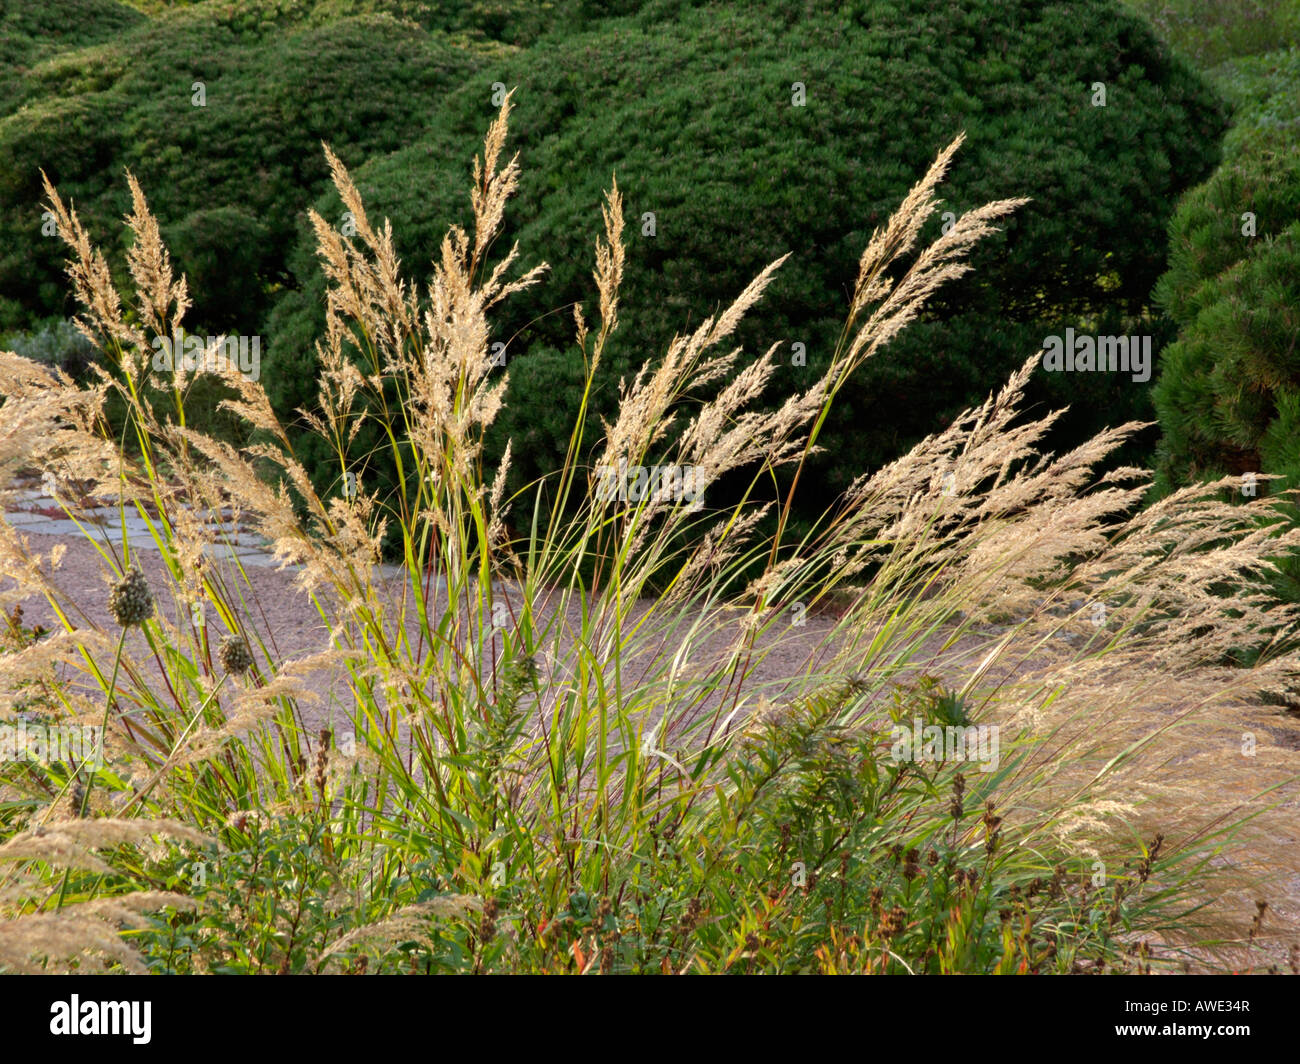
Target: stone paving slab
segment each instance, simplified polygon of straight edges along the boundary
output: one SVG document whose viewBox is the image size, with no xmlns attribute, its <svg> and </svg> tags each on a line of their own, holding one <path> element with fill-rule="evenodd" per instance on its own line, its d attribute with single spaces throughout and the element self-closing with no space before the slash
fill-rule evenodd
<svg viewBox="0 0 1300 1064">
<path fill-rule="evenodd" d="M 10 526 L 28 534 L 81 537 L 87 534 L 103 542 L 118 545 L 128 543 L 133 549 L 158 550 L 149 520 L 136 513 L 125 513 L 112 506 L 96 506 L 77 511 L 78 521 L 66 516 L 53 516 L 40 510 L 61 510 L 59 502 L 38 490 L 25 489 L 12 493 L 5 519 Z M 204 532 L 215 539 L 205 552 L 216 558 L 236 556 L 245 564 L 262 566 L 275 564 L 268 551 L 269 543 L 261 536 L 229 523 L 228 512 L 204 511 Z"/>
</svg>

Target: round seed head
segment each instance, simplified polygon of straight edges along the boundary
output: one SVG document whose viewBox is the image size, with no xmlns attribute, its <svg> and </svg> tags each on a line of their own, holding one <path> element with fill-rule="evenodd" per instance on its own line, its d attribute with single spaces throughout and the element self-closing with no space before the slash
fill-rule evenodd
<svg viewBox="0 0 1300 1064">
<path fill-rule="evenodd" d="M 142 572 L 133 565 L 126 575 L 111 591 L 108 606 L 110 614 L 120 626 L 129 627 L 141 625 L 152 616 L 154 605 L 152 595 Z"/>
<path fill-rule="evenodd" d="M 227 673 L 237 675 L 242 674 L 249 670 L 254 664 L 254 659 L 246 641 L 237 635 L 227 635 L 222 638 L 219 648 L 219 661 Z"/>
</svg>

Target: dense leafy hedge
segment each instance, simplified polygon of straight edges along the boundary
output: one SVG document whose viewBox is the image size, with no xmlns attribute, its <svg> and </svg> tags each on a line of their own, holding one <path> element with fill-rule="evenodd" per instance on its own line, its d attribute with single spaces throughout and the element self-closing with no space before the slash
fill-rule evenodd
<svg viewBox="0 0 1300 1064">
<path fill-rule="evenodd" d="M 66 312 L 56 242 L 39 238 L 37 166 L 43 166 L 100 234 L 126 209 L 123 167 L 139 175 L 194 292 L 193 327 L 266 334 L 263 377 L 283 412 L 310 398 L 323 291 L 301 210 L 324 188 L 323 138 L 354 171 L 376 214 L 392 217 L 409 273 L 423 274 L 448 223 L 466 220 L 468 167 L 503 86 L 518 87 L 513 129 L 526 173 L 506 237 L 519 240 L 525 261 L 550 260 L 553 276 L 501 320 L 513 383 L 499 441 L 513 433 L 520 477 L 554 466 L 575 409 L 582 363 L 572 345 L 570 303 L 588 300 L 600 194 L 615 172 L 628 200 L 630 250 L 623 320 L 596 402 L 607 411 L 620 375 L 661 351 L 672 335 L 732 299 L 765 264 L 789 250 L 794 255 L 739 338 L 752 351 L 780 340 L 785 361 L 772 399 L 810 381 L 835 347 L 862 246 L 941 147 L 964 129 L 969 139 L 944 190 L 955 212 L 1007 195 L 1034 199 L 976 258 L 977 273 L 949 287 L 930 315 L 860 375 L 822 440 L 830 448 L 813 470 L 831 488 L 884 461 L 1004 380 L 1009 369 L 1065 327 L 1100 332 L 1154 331 L 1146 317 L 1151 287 L 1165 264 L 1159 240 L 1175 198 L 1214 166 L 1225 111 L 1215 95 L 1114 0 L 1012 0 L 705 3 L 561 0 L 550 6 L 504 0 L 449 7 L 392 0 L 253 0 L 179 7 L 101 45 L 32 63 L 0 121 L 0 329 L 31 329 Z M 1036 398 L 1075 406 L 1058 442 L 1066 444 L 1106 423 L 1149 414 L 1146 387 L 1112 375 L 1041 375 Z M 208 106 L 191 107 L 192 81 L 206 81 Z M 1093 83 L 1106 85 L 1106 107 L 1092 106 Z M 342 211 L 328 194 L 317 203 L 329 218 Z M 655 235 L 642 235 L 645 213 L 654 213 Z M 794 83 L 803 85 L 806 106 L 794 106 Z"/>
<path fill-rule="evenodd" d="M 1180 484 L 1207 475 L 1254 473 L 1286 474 L 1291 486 L 1300 485 L 1300 310 L 1300 220 L 1276 235 L 1258 239 L 1245 258 L 1204 285 L 1198 292 L 1199 310 L 1168 349 L 1157 396 L 1164 436 L 1162 451 L 1164 475 Z"/>
<path fill-rule="evenodd" d="M 1158 485 L 1161 492 L 1191 481 L 1250 471 L 1288 475 L 1288 487 L 1300 484 L 1300 435 L 1295 433 L 1295 407 L 1300 394 L 1300 273 L 1296 257 L 1296 239 L 1300 231 L 1300 48 L 1244 62 L 1228 83 L 1239 105 L 1237 121 L 1225 142 L 1230 156 L 1211 178 L 1186 196 L 1171 224 L 1170 269 L 1157 286 L 1158 299 L 1180 326 L 1179 340 L 1166 351 L 1154 395 L 1162 432 L 1158 456 Z"/>
<path fill-rule="evenodd" d="M 143 22 L 144 18 L 140 13 L 118 0 L 0 0 L 0 68 L 6 81 L 10 75 L 20 75 L 34 62 L 66 50 L 104 42 Z"/>
<path fill-rule="evenodd" d="M 1300 43 L 1300 6 L 1293 0 L 1123 0 L 1126 4 L 1149 18 L 1163 38 L 1201 67 L 1210 67 L 1238 57 L 1262 54 L 1290 44 Z"/>
<path fill-rule="evenodd" d="M 1180 326 L 1177 341 L 1166 350 L 1153 396 L 1162 433 L 1156 454 L 1156 497 L 1194 481 L 1241 475 L 1239 498 L 1300 487 L 1300 47 L 1240 60 L 1223 71 L 1219 79 L 1237 108 L 1233 126 L 1225 140 L 1226 161 L 1207 182 L 1184 197 L 1171 225 L 1170 269 L 1157 286 L 1158 299 Z M 1300 601 L 1300 558 L 1280 557 L 1271 590 L 1285 601 Z M 1293 521 L 1300 521 L 1300 507 L 1285 501 L 1279 509 Z M 1280 481 L 1252 483 L 1249 474 L 1282 476 Z"/>
<path fill-rule="evenodd" d="M 427 29 L 474 36 L 515 44 L 530 43 L 574 8 L 577 0 L 244 0 L 238 5 L 256 21 L 284 19 L 319 24 L 358 14 L 385 14 L 414 23 Z M 186 7 L 213 7 L 213 0 L 122 0 L 143 12 L 155 15 Z"/>
<path fill-rule="evenodd" d="M 92 232 L 111 233 L 127 206 L 123 169 L 130 168 L 141 181 L 191 282 L 195 303 L 191 321 L 214 329 L 257 332 L 284 282 L 284 260 L 304 210 L 327 177 L 320 142 L 327 139 L 350 166 L 396 149 L 437 121 L 438 100 L 466 80 L 476 61 L 472 53 L 415 25 L 381 14 L 356 15 L 308 26 L 301 4 L 263 4 L 206 4 L 145 23 L 112 44 L 38 63 L 24 80 L 23 106 L 0 119 L 0 329 L 21 327 L 64 311 L 61 250 L 40 235 L 40 167 L 73 199 Z M 206 106 L 193 106 L 193 83 L 204 82 Z"/>
<path fill-rule="evenodd" d="M 1165 258 L 1161 235 L 1178 194 L 1213 166 L 1225 115 L 1216 97 L 1156 41 L 1144 24 L 1111 3 L 870 1 L 846 4 L 653 4 L 582 34 L 565 33 L 494 61 L 444 103 L 439 129 L 387 158 L 375 158 L 355 175 L 377 214 L 391 217 L 410 270 L 424 271 L 448 222 L 465 221 L 469 159 L 493 110 L 492 85 L 518 86 L 512 132 L 525 170 L 507 238 L 519 240 L 525 264 L 546 259 L 553 266 L 550 282 L 516 302 L 496 339 L 509 344 L 511 392 L 504 423 L 522 471 L 536 475 L 558 461 L 579 394 L 581 361 L 572 345 L 571 302 L 591 299 L 590 273 L 601 192 L 614 172 L 627 199 L 630 243 L 623 321 L 598 403 L 609 404 L 620 375 L 663 349 L 673 334 L 732 299 L 764 265 L 788 250 L 793 256 L 739 338 L 753 351 L 780 340 L 785 363 L 775 388 L 794 391 L 823 367 L 838 337 L 861 249 L 935 153 L 963 129 L 969 136 L 945 190 L 955 211 L 1014 194 L 1034 198 L 1002 236 L 978 252 L 976 274 L 947 290 L 937 309 L 862 373 L 823 440 L 834 448 L 815 470 L 831 488 L 882 462 L 999 383 L 1048 336 L 1069 326 L 1103 332 L 1153 331 L 1141 319 Z M 286 411 L 311 394 L 311 338 L 319 334 L 322 293 L 308 238 L 292 263 L 303 289 L 279 301 L 273 318 L 269 385 Z M 1038 399 L 1076 406 L 1061 442 L 1126 417 L 1148 415 L 1146 388 L 1125 377 L 1042 375 Z M 1107 106 L 1091 106 L 1091 85 L 1107 85 Z M 795 82 L 805 85 L 806 107 L 791 105 Z M 807 367 L 794 365 L 793 343 L 805 344 Z M 318 207 L 332 219 L 342 208 L 328 196 Z M 642 235 L 645 213 L 655 213 L 655 236 Z"/>
</svg>

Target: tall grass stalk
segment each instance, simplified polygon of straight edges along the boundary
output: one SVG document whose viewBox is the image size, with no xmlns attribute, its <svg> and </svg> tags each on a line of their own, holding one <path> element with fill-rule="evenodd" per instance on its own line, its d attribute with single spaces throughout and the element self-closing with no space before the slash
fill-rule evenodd
<svg viewBox="0 0 1300 1064">
<path fill-rule="evenodd" d="M 5 398 L 0 453 L 6 472 L 36 471 L 149 522 L 161 564 L 151 581 L 160 609 L 136 631 L 117 633 L 59 587 L 60 547 L 42 555 L 12 527 L 0 525 L 1 606 L 43 598 L 56 629 L 41 636 L 15 622 L 0 668 L 6 704 L 52 721 L 105 721 L 107 758 L 81 793 L 60 763 L 3 766 L 0 967 L 18 970 L 279 971 L 1093 971 L 1269 959 L 1277 929 L 1250 922 L 1265 863 L 1282 860 L 1278 808 L 1291 792 L 1283 752 L 1268 745 L 1258 695 L 1294 678 L 1295 655 L 1270 648 L 1293 608 L 1269 603 L 1250 578 L 1300 532 L 1269 539 L 1258 507 L 1222 504 L 1213 485 L 1180 492 L 1142 511 L 1143 471 L 1092 472 L 1139 425 L 1121 425 L 1064 456 L 1038 450 L 1055 415 L 1034 419 L 1018 406 L 1036 355 L 993 397 L 885 468 L 862 474 L 797 543 L 786 534 L 793 493 L 812 489 L 804 470 L 845 380 L 921 312 L 938 287 L 968 270 L 966 253 L 1023 201 L 1005 200 L 968 212 L 930 246 L 916 248 L 959 140 L 946 149 L 864 251 L 842 341 L 824 376 L 774 410 L 759 405 L 780 344 L 752 357 L 727 342 L 785 260 L 773 262 L 735 300 L 621 383 L 618 412 L 587 451 L 589 399 L 616 331 L 624 263 L 623 198 L 612 184 L 595 253 L 596 323 L 573 311 L 586 388 L 563 468 L 517 493 L 483 455 L 508 379 L 488 358 L 492 308 L 544 274 L 493 254 L 520 168 L 505 157 L 508 99 L 473 166 L 474 231 L 450 230 L 425 286 L 404 277 L 389 224 L 373 225 L 344 165 L 325 149 L 356 239 L 311 215 L 329 287 L 318 402 L 301 420 L 337 456 L 338 490 L 320 493 L 261 387 L 212 359 L 231 394 L 223 405 L 258 433 L 239 449 L 184 417 L 190 376 L 152 371 L 153 338 L 173 335 L 189 307 L 142 191 L 132 178 L 128 305 L 73 211 L 46 182 L 86 332 L 107 356 L 88 388 L 11 354 L 0 356 Z M 211 554 L 220 537 L 205 516 L 227 512 L 257 528 L 329 633 L 319 647 L 282 651 L 254 572 Z M 896 757 L 896 727 L 998 727 L 997 762 Z M 631 502 L 601 495 L 597 470 L 620 465 L 696 467 L 704 501 L 692 504 L 664 488 Z M 354 444 L 364 423 L 376 422 L 397 487 L 379 495 Z M 111 583 L 123 578 L 135 555 L 85 526 Z M 734 505 L 717 504 L 708 488 L 738 471 L 750 478 Z M 1223 665 L 1242 646 L 1262 651 L 1250 670 Z M 111 393 L 128 411 L 116 432 L 103 415 Z M 400 566 L 379 566 L 385 537 L 400 544 Z M 212 654 L 217 631 L 252 655 Z M 1261 739 L 1247 763 L 1242 729 Z"/>
</svg>

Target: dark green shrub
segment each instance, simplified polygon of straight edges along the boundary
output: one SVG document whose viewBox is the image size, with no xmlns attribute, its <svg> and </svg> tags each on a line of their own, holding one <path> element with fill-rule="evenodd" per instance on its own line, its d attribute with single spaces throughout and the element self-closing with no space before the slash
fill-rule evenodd
<svg viewBox="0 0 1300 1064">
<path fill-rule="evenodd" d="M 1163 434 L 1160 452 L 1161 474 L 1169 486 L 1230 474 L 1254 473 L 1288 474 L 1290 487 L 1300 485 L 1300 438 L 1296 417 L 1300 410 L 1300 308 L 1300 223 L 1298 219 L 1275 237 L 1258 238 L 1245 258 L 1197 289 L 1197 311 L 1165 353 L 1162 375 L 1155 393 Z"/>
<path fill-rule="evenodd" d="M 120 0 L 43 0 L 37 4 L 29 0 L 0 0 L 0 79 L 7 80 L 10 75 L 20 74 L 33 62 L 66 50 L 104 42 L 145 21 L 141 14 Z"/>
<path fill-rule="evenodd" d="M 64 55 L 35 67 L 23 81 L 26 105 L 0 120 L 0 327 L 21 328 L 62 311 L 62 253 L 42 234 L 40 168 L 72 196 L 92 233 L 108 231 L 126 211 L 121 172 L 128 167 L 150 191 L 152 207 L 175 245 L 177 266 L 191 276 L 191 327 L 254 333 L 284 285 L 284 259 L 303 211 L 327 179 L 320 143 L 327 139 L 349 165 L 393 151 L 435 123 L 440 99 L 465 80 L 475 61 L 469 53 L 415 25 L 377 13 L 302 25 L 314 6 L 288 2 L 247 5 L 205 4 L 149 21 L 104 48 Z M 204 106 L 194 106 L 195 82 L 204 83 Z"/>
<path fill-rule="evenodd" d="M 657 4 L 584 33 L 545 38 L 531 49 L 495 60 L 445 102 L 438 130 L 353 174 L 377 217 L 390 216 L 411 275 L 424 273 L 447 224 L 467 217 L 462 186 L 482 123 L 493 112 L 493 85 L 518 86 L 514 126 L 526 173 L 508 238 L 520 241 L 523 262 L 550 261 L 552 278 L 508 308 L 494 341 L 507 344 L 512 385 L 497 445 L 511 434 L 519 476 L 535 476 L 557 465 L 573 418 L 580 357 L 573 345 L 571 303 L 591 300 L 590 272 L 601 192 L 615 173 L 627 201 L 630 242 L 622 328 L 614 339 L 595 410 L 607 414 L 621 376 L 665 349 L 670 338 L 733 298 L 763 266 L 787 251 L 793 256 L 737 338 L 754 352 L 778 342 L 784 363 L 773 401 L 809 382 L 835 346 L 861 249 L 926 160 L 963 128 L 969 136 L 947 184 L 954 212 L 998 196 L 1027 195 L 1034 201 L 976 255 L 976 273 L 946 288 L 932 310 L 854 381 L 821 441 L 829 450 L 811 471 L 832 491 L 863 470 L 878 466 L 988 392 L 1052 333 L 1071 327 L 1100 331 L 1158 331 L 1146 319 L 1152 284 L 1165 265 L 1159 241 L 1177 195 L 1212 167 L 1225 116 L 1217 99 L 1142 23 L 1110 3 L 930 3 L 925 0 L 876 0 L 845 5 Z M 318 334 L 323 294 L 306 238 L 292 262 L 305 294 L 280 301 L 271 320 L 267 383 L 280 410 L 290 412 L 312 396 L 310 337 Z M 1035 398 L 1076 407 L 1059 442 L 1076 443 L 1099 425 L 1150 415 L 1145 386 L 1115 378 L 1043 374 Z M 338 201 L 326 196 L 317 205 L 326 218 L 339 218 Z M 1091 106 L 1091 85 L 1107 85 L 1107 106 Z M 792 106 L 795 82 L 805 85 L 806 107 Z M 655 212 L 655 236 L 642 235 L 644 213 Z M 805 367 L 795 364 L 795 343 L 804 345 Z"/>
<path fill-rule="evenodd" d="M 1300 271 L 1296 270 L 1295 241 L 1300 221 L 1300 64 L 1300 49 L 1242 62 L 1228 84 L 1239 111 L 1227 144 L 1230 155 L 1212 177 L 1185 197 L 1170 226 L 1170 267 L 1157 286 L 1157 299 L 1180 328 L 1179 341 L 1165 352 L 1154 397 L 1162 431 L 1158 460 L 1158 490 L 1163 493 L 1190 481 L 1248 472 L 1294 474 L 1300 449 L 1287 441 L 1293 394 L 1300 379 L 1296 348 L 1300 330 L 1295 310 L 1300 292 Z"/>
<path fill-rule="evenodd" d="M 64 372 L 75 378 L 81 377 L 98 355 L 94 346 L 69 320 L 57 319 L 30 333 L 14 334 L 0 338 L 0 347 Z"/>
<path fill-rule="evenodd" d="M 1171 224 L 1170 269 L 1157 285 L 1157 298 L 1180 329 L 1177 341 L 1163 353 L 1154 399 L 1162 435 L 1157 449 L 1155 495 L 1162 495 L 1186 484 L 1230 475 L 1243 477 L 1238 497 L 1279 492 L 1300 486 L 1300 238 L 1300 49 L 1240 60 L 1222 80 L 1238 109 L 1225 145 L 1229 157 L 1209 180 L 1185 196 Z M 1300 600 L 1300 564 L 1293 558 L 1280 558 L 1281 573 L 1272 580 L 1273 592 L 1288 601 Z M 1284 479 L 1251 484 L 1250 474 L 1270 474 Z M 1280 511 L 1294 521 L 1300 510 L 1284 502 Z"/>
<path fill-rule="evenodd" d="M 1271 51 L 1281 45 L 1300 43 L 1300 8 L 1291 0 L 1124 0 L 1127 4 L 1149 18 L 1162 37 L 1201 67 L 1210 67 L 1229 59 Z"/>
<path fill-rule="evenodd" d="M 125 213 L 120 171 L 129 166 L 141 180 L 193 290 L 190 327 L 266 335 L 266 381 L 282 413 L 311 399 L 322 294 L 301 212 L 323 186 L 322 138 L 352 167 L 377 216 L 392 216 L 409 274 L 423 275 L 448 222 L 466 219 L 462 180 L 499 86 L 519 86 L 516 132 L 526 162 L 521 214 L 510 223 L 526 260 L 549 259 L 554 276 L 507 312 L 495 341 L 507 343 L 513 387 L 495 446 L 514 435 L 519 479 L 554 468 L 572 422 L 579 357 L 572 345 L 570 303 L 590 298 L 589 272 L 600 194 L 615 171 L 628 199 L 631 242 L 623 326 L 611 350 L 594 412 L 608 412 L 620 377 L 741 290 L 761 267 L 788 250 L 793 256 L 738 340 L 754 351 L 779 341 L 785 362 L 773 402 L 810 381 L 834 348 L 861 248 L 921 167 L 962 128 L 970 136 L 948 184 L 953 211 L 1003 195 L 1033 196 L 1002 238 L 979 249 L 974 275 L 951 285 L 889 358 L 864 367 L 821 438 L 828 451 L 810 469 L 832 489 L 889 459 L 993 387 L 1045 338 L 1066 328 L 1148 333 L 1147 298 L 1164 261 L 1148 234 L 1164 229 L 1171 200 L 1212 165 L 1223 113 L 1205 86 L 1114 1 L 931 4 L 928 0 L 862 0 L 846 5 L 640 3 L 527 5 L 510 0 L 457 7 L 389 0 L 262 0 L 177 7 L 101 45 L 36 62 L 19 80 L 0 134 L 0 328 L 24 329 L 66 311 L 55 242 L 40 237 L 38 166 L 73 197 L 93 233 Z M 1074 407 L 1054 441 L 1067 446 L 1110 422 L 1150 415 L 1146 387 L 1100 375 L 1041 375 L 1033 398 Z M 205 82 L 207 107 L 191 106 L 191 84 Z M 1092 107 L 1092 84 L 1107 86 L 1107 106 Z M 642 213 L 653 211 L 657 233 L 642 237 Z M 794 106 L 794 83 L 803 84 L 807 106 Z M 340 208 L 327 197 L 318 203 L 332 220 Z"/>
<path fill-rule="evenodd" d="M 1209 283 L 1248 257 L 1260 238 L 1279 233 L 1300 214 L 1300 157 L 1263 148 L 1229 160 L 1206 182 L 1187 195 L 1170 225 L 1170 266 L 1156 288 L 1157 298 L 1171 318 L 1182 326 L 1190 323 L 1207 304 Z"/>
<path fill-rule="evenodd" d="M 239 6 L 251 9 L 254 22 L 283 18 L 318 24 L 358 14 L 386 14 L 428 29 L 516 44 L 529 43 L 566 12 L 572 4 L 550 0 L 458 0 L 454 4 L 443 0 L 254 0 Z M 210 4 L 211 0 L 125 0 L 140 10 L 152 14 L 202 4 Z"/>
</svg>

